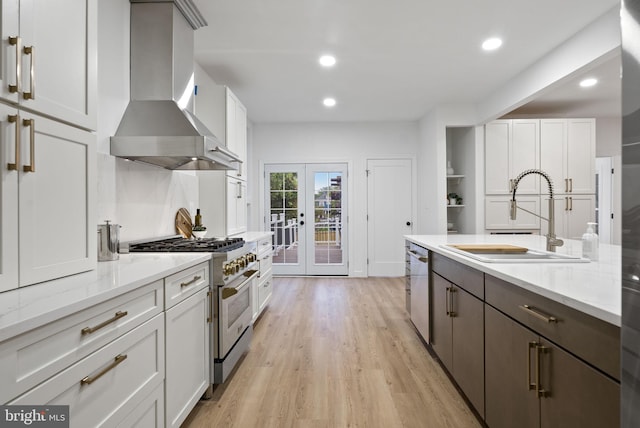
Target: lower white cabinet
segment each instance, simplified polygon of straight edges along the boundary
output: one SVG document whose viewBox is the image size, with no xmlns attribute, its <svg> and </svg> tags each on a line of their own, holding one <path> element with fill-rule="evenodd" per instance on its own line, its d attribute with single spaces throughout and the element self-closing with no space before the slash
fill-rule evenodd
<svg viewBox="0 0 640 428">
<path fill-rule="evenodd" d="M 87 427 L 116 426 L 135 410 L 137 406 L 159 386 L 163 384 L 165 363 L 164 356 L 164 314 L 160 314 L 91 354 L 9 403 L 13 405 L 46 404 L 70 406 L 70 426 L 81 428 Z"/>
<path fill-rule="evenodd" d="M 118 428 L 162 428 L 165 426 L 164 422 L 164 385 L 159 385 L 156 389 L 139 404 L 126 418 L 117 425 Z"/>
<path fill-rule="evenodd" d="M 207 321 L 211 315 L 209 301 L 210 294 L 208 286 L 172 307 L 166 311 L 166 358 L 165 403 L 166 427 L 178 427 L 186 418 L 197 402 L 210 385 L 209 364 L 209 325 Z"/>
<path fill-rule="evenodd" d="M 259 272 L 256 284 L 256 289 L 254 295 L 254 302 L 253 306 L 254 310 L 254 321 L 265 309 L 272 297 L 273 280 L 272 269 L 272 257 L 273 253 L 272 246 L 272 236 L 270 235 L 257 241 L 257 255 L 259 268 Z"/>
<path fill-rule="evenodd" d="M 500 230 L 515 229 L 536 230 L 540 228 L 540 218 L 521 210 L 517 210 L 516 220 L 510 220 L 510 206 L 511 196 L 485 196 L 485 229 L 490 230 Z M 516 197 L 517 205 L 527 210 L 538 213 L 540 212 L 540 198 L 537 196 L 528 196 L 520 195 Z"/>
<path fill-rule="evenodd" d="M 572 194 L 568 195 L 562 195 L 554 197 L 555 225 L 555 234 L 560 237 L 568 239 L 576 239 L 580 240 L 587 227 L 587 222 L 595 222 L 596 215 L 595 208 L 595 195 L 583 195 Z M 543 213 L 548 213 L 548 207 L 549 199 L 542 200 L 542 207 Z M 548 222 L 542 222 L 541 231 L 544 236 L 548 231 Z"/>
</svg>

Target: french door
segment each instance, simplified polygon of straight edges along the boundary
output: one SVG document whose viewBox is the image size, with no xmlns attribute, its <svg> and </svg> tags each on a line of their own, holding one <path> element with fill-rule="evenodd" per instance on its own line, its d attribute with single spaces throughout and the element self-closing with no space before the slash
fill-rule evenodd
<svg viewBox="0 0 640 428">
<path fill-rule="evenodd" d="M 265 214 L 266 230 L 273 231 L 273 272 L 277 275 L 348 275 L 347 218 L 347 164 L 267 164 L 265 168 Z"/>
</svg>

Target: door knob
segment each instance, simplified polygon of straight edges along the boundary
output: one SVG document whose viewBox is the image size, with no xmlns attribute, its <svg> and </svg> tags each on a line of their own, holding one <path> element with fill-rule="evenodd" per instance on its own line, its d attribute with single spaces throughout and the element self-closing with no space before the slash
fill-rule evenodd
<svg viewBox="0 0 640 428">
<path fill-rule="evenodd" d="M 300 226 L 304 225 L 304 221 L 300 221 L 299 225 L 300 223 Z"/>
<path fill-rule="evenodd" d="M 409 221 L 407 221 L 406 224 L 407 226 L 411 226 L 411 222 Z"/>
</svg>

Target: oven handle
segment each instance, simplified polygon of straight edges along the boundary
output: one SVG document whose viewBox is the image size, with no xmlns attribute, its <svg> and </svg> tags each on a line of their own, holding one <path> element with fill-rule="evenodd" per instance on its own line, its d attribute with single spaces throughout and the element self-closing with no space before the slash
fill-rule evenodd
<svg viewBox="0 0 640 428">
<path fill-rule="evenodd" d="M 241 282 L 243 283 L 236 287 L 222 287 L 222 299 L 224 300 L 235 295 L 242 289 L 249 284 L 254 277 L 258 275 L 258 270 L 246 270 L 242 275 L 247 278 Z"/>
</svg>

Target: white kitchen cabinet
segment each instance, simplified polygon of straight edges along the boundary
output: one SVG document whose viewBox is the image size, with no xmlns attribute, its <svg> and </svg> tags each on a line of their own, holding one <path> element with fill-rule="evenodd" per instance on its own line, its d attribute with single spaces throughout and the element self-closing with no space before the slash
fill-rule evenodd
<svg viewBox="0 0 640 428">
<path fill-rule="evenodd" d="M 58 0 L 54 2 L 46 0 L 2 0 L 2 46 L 0 76 L 0 98 L 24 108 L 88 129 L 96 130 L 97 111 L 97 0 Z"/>
<path fill-rule="evenodd" d="M 488 230 L 528 230 L 537 231 L 540 227 L 540 218 L 521 210 L 518 210 L 515 221 L 510 219 L 510 205 L 511 197 L 507 196 L 485 196 L 485 228 Z M 516 198 L 518 206 L 533 212 L 540 213 L 540 198 L 537 196 L 521 195 Z"/>
<path fill-rule="evenodd" d="M 226 147 L 237 155 L 242 161 L 237 171 L 233 170 L 227 171 L 227 175 L 243 180 L 247 179 L 246 173 L 247 131 L 247 111 L 243 104 L 227 86 L 214 85 L 208 76 L 199 76 L 198 93 L 195 99 L 195 114 Z"/>
<path fill-rule="evenodd" d="M 272 297 L 273 286 L 272 263 L 272 257 L 273 253 L 272 246 L 272 239 L 271 235 L 258 241 L 258 253 L 259 273 L 257 283 L 257 311 L 256 318 L 262 313 L 268 304 Z"/>
<path fill-rule="evenodd" d="M 157 387 L 163 383 L 164 375 L 164 315 L 162 313 L 86 357 L 9 403 L 15 405 L 45 404 L 70 406 L 70 427 L 79 427 L 115 426 L 123 420 L 147 397 L 155 391 Z"/>
<path fill-rule="evenodd" d="M 540 160 L 539 119 L 519 119 L 517 120 L 496 120 L 485 125 L 485 194 L 490 195 L 509 194 L 512 190 L 512 182 L 520 173 L 528 169 L 540 168 Z M 538 177 L 533 176 L 523 178 L 518 187 L 517 194 L 538 194 L 540 190 Z"/>
<path fill-rule="evenodd" d="M 202 215 L 203 223 L 207 228 L 207 237 L 225 237 L 247 231 L 247 189 L 245 181 L 227 176 L 223 171 L 197 171 L 199 183 L 199 205 Z"/>
<path fill-rule="evenodd" d="M 558 237 L 569 239 L 581 239 L 582 235 L 586 230 L 588 222 L 596 222 L 595 203 L 595 195 L 582 195 L 572 194 L 570 195 L 562 195 L 554 197 L 555 225 L 555 232 Z M 542 203 L 542 209 L 543 213 L 548 213 L 548 208 L 549 198 L 543 198 Z M 541 234 L 548 234 L 548 222 L 542 222 L 541 230 Z"/>
<path fill-rule="evenodd" d="M 96 167 L 95 136 L 90 133 L 29 112 L 0 105 L 0 141 L 2 149 L 2 255 L 2 266 L 0 270 L 0 291 L 45 281 L 93 269 L 96 265 L 95 186 Z"/>
<path fill-rule="evenodd" d="M 540 145 L 541 155 L 540 168 L 550 175 L 554 185 L 554 189 L 557 194 L 595 194 L 595 119 L 542 119 L 541 124 L 541 141 Z M 547 192 L 546 183 L 542 182 L 543 194 Z"/>
<path fill-rule="evenodd" d="M 208 286 L 167 310 L 165 315 L 166 325 L 166 356 L 165 399 L 166 427 L 179 427 L 189 414 L 200 398 L 210 385 L 209 364 L 209 332 L 210 306 L 209 302 L 210 294 Z"/>
</svg>

